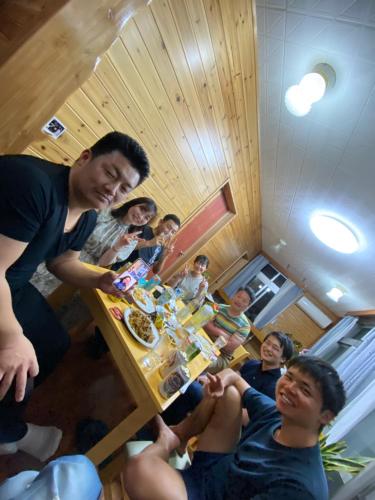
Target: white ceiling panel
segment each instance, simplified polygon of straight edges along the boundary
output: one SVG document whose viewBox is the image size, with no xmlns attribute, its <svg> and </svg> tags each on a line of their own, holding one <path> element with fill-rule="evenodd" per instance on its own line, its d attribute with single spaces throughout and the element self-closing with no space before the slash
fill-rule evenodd
<svg viewBox="0 0 375 500">
<path fill-rule="evenodd" d="M 307 289 L 338 314 L 342 314 L 349 310 L 375 308 L 375 157 L 375 2 L 370 0 L 309 0 L 269 1 L 257 1 L 259 44 L 260 122 L 262 217 L 264 250 L 301 279 Z M 335 68 L 337 79 L 336 85 L 304 118 L 293 117 L 285 108 L 284 99 L 286 88 L 296 83 L 319 62 L 327 62 Z M 362 236 L 362 248 L 358 253 L 350 255 L 340 254 L 320 243 L 309 229 L 309 217 L 318 210 L 338 214 L 354 226 Z M 343 286 L 348 292 L 337 305 L 324 295 L 335 283 Z M 281 237 L 288 245 L 280 249 L 277 244 Z"/>
</svg>

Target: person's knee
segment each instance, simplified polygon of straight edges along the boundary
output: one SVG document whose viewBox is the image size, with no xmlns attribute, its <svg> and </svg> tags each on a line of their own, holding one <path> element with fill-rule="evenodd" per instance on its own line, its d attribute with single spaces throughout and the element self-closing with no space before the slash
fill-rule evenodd
<svg viewBox="0 0 375 500">
<path fill-rule="evenodd" d="M 241 404 L 241 396 L 238 390 L 235 386 L 231 385 L 225 389 L 224 395 L 224 399 L 229 402 L 233 404 Z"/>
<path fill-rule="evenodd" d="M 136 495 L 140 488 L 143 489 L 145 485 L 148 481 L 149 476 L 153 469 L 152 465 L 152 461 L 153 457 L 145 455 L 143 453 L 130 457 L 127 461 L 124 470 L 124 478 L 126 491 L 131 495 Z"/>
</svg>

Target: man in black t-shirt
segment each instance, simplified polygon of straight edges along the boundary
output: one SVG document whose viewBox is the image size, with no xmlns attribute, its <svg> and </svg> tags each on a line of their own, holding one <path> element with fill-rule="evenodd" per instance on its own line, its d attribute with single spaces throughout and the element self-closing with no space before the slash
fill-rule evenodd
<svg viewBox="0 0 375 500">
<path fill-rule="evenodd" d="M 160 273 L 167 258 L 174 250 L 173 240 L 181 225 L 180 220 L 175 214 L 166 214 L 159 222 L 155 229 L 154 229 L 149 226 L 145 226 L 140 237 L 141 242 L 140 242 L 135 250 L 129 256 L 126 261 L 134 262 L 137 258 L 142 258 L 145 262 L 151 266 L 154 273 Z M 125 262 L 122 262 L 117 264 L 115 269 L 119 269 Z"/>
<path fill-rule="evenodd" d="M 40 262 L 46 262 L 48 269 L 60 279 L 75 286 L 98 288 L 107 293 L 116 293 L 112 283 L 115 277 L 113 272 L 100 274 L 87 268 L 79 259 L 80 250 L 96 224 L 96 211 L 121 203 L 149 174 L 149 165 L 147 157 L 141 146 L 129 137 L 118 132 L 111 132 L 101 139 L 89 149 L 82 152 L 72 168 L 25 155 L 0 156 L 0 401 L 0 454 L 11 453 L 21 449 L 43 460 L 55 452 L 62 433 L 55 428 L 41 428 L 24 422 L 21 414 L 26 402 L 25 387 L 31 388 L 34 376 L 37 383 L 43 380 L 54 368 L 69 346 L 69 338 L 42 295 L 28 282 Z"/>
</svg>

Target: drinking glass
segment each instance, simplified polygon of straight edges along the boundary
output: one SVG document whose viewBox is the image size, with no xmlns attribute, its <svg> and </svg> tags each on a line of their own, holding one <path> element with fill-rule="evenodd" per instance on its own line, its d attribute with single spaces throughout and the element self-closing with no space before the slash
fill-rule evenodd
<svg viewBox="0 0 375 500">
<path fill-rule="evenodd" d="M 153 350 L 144 355 L 140 360 L 140 364 L 142 368 L 145 372 L 149 372 L 155 369 L 162 361 L 162 360 L 159 354 Z"/>
</svg>

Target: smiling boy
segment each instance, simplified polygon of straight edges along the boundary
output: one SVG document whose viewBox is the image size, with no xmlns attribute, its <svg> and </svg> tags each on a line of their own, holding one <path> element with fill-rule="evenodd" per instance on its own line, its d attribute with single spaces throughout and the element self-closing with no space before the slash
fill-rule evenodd
<svg viewBox="0 0 375 500">
<path fill-rule="evenodd" d="M 131 500 L 185 499 L 194 500 L 295 500 L 328 500 L 328 489 L 319 448 L 319 433 L 341 410 L 345 403 L 345 394 L 342 382 L 334 368 L 321 359 L 307 356 L 299 356 L 291 360 L 287 373 L 279 379 L 276 389 L 276 403 L 249 386 L 238 374 L 228 369 L 215 376 L 210 374 L 205 397 L 192 414 L 172 429 L 168 428 L 159 417 L 157 421 L 159 433 L 156 442 L 139 455 L 130 459 L 125 469 L 125 478 Z M 190 468 L 180 472 L 173 469 L 166 462 L 171 452 L 187 442 L 188 438 L 199 435 L 198 448 Z M 248 410 L 250 422 L 240 440 L 242 406 Z"/>
</svg>

